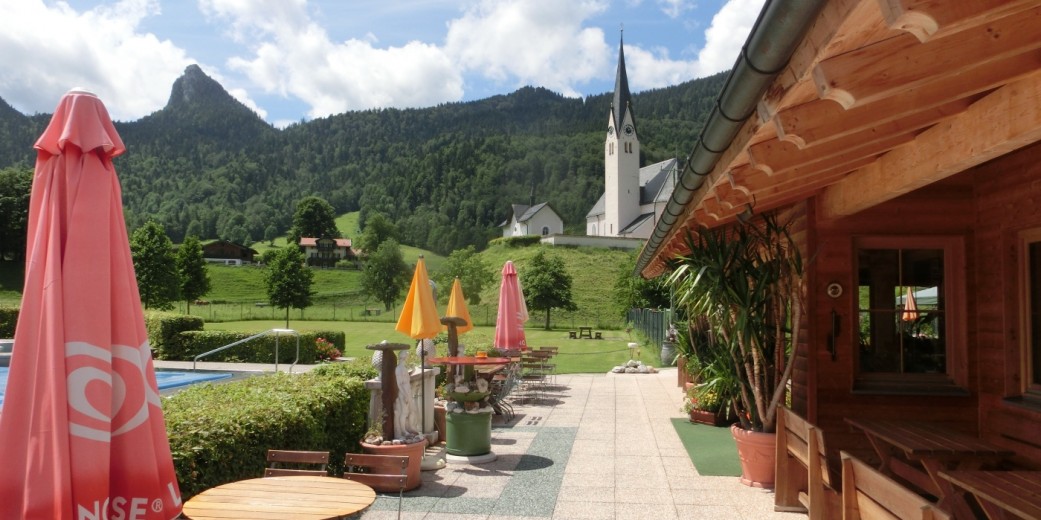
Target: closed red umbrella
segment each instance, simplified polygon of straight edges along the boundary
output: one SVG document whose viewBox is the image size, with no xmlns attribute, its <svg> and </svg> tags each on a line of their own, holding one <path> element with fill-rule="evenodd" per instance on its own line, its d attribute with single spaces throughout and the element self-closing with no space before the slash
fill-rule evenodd
<svg viewBox="0 0 1041 520">
<path fill-rule="evenodd" d="M 527 309 L 517 272 L 512 261 L 507 261 L 503 267 L 495 334 L 494 345 L 497 349 L 518 350 L 526 350 L 527 346 L 524 332 L 524 324 L 528 319 Z"/>
<path fill-rule="evenodd" d="M 101 100 L 86 91 L 72 90 L 62 98 L 49 125 L 34 147 L 38 150 L 30 204 L 24 290 L 0 424 L 0 518 L 80 519 L 99 518 L 170 519 L 180 515 L 181 498 L 170 452 L 122 211 L 121 190 L 111 159 L 126 151 Z"/>
</svg>

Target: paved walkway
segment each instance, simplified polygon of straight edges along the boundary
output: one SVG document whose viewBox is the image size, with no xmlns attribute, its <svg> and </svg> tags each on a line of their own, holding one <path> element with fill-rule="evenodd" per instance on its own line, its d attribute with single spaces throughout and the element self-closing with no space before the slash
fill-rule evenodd
<svg viewBox="0 0 1041 520">
<path fill-rule="evenodd" d="M 515 408 L 518 416 L 508 424 L 493 423 L 492 450 L 499 458 L 491 463 L 477 465 L 451 464 L 440 470 L 423 472 L 423 486 L 405 494 L 402 518 L 416 520 L 520 519 L 524 518 L 652 520 L 693 519 L 775 519 L 801 520 L 806 515 L 773 513 L 773 493 L 741 485 L 735 477 L 700 476 L 692 464 L 669 419 L 684 416 L 680 410 L 682 392 L 676 385 L 676 369 L 667 369 L 658 374 L 560 375 L 544 400 Z M 396 519 L 398 496 L 381 495 L 363 516 L 363 520 Z"/>
</svg>

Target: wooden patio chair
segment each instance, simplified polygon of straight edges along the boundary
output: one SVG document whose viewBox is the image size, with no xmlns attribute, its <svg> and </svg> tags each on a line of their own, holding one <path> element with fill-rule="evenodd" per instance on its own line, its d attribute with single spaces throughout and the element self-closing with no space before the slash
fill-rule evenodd
<svg viewBox="0 0 1041 520">
<path fill-rule="evenodd" d="M 844 451 L 841 453 L 842 475 L 842 519 L 847 520 L 870 520 L 881 519 L 904 520 L 950 520 L 950 516 L 936 507 L 926 499 L 904 487 L 899 483 Z"/>
<path fill-rule="evenodd" d="M 328 476 L 327 467 L 330 455 L 329 451 L 312 451 L 278 450 L 268 449 L 266 457 L 269 467 L 265 469 L 264 477 L 301 475 Z M 320 469 L 300 469 L 299 466 L 304 465 L 320 465 Z M 283 467 L 287 464 L 291 464 L 297 466 L 293 468 Z"/>
<path fill-rule="evenodd" d="M 840 475 L 828 463 L 822 431 L 788 408 L 780 406 L 777 417 L 775 502 L 775 511 L 806 512 L 810 520 L 820 520 L 837 517 L 841 507 L 840 486 Z"/>
<path fill-rule="evenodd" d="M 399 495 L 398 517 L 400 520 L 403 500 L 403 492 L 406 486 L 409 457 L 405 456 L 349 453 L 345 457 L 345 471 L 343 478 L 359 482 L 381 492 L 391 492 L 396 489 Z"/>
</svg>

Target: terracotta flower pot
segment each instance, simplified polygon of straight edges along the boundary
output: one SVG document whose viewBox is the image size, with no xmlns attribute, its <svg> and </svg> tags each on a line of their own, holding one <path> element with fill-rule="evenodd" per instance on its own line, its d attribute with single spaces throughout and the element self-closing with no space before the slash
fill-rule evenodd
<svg viewBox="0 0 1041 520">
<path fill-rule="evenodd" d="M 731 428 L 732 435 L 736 443 L 742 470 L 741 483 L 749 486 L 770 489 L 774 488 L 775 474 L 775 444 L 776 434 L 751 431 L 742 429 L 738 424 L 733 424 Z"/>
<path fill-rule="evenodd" d="M 409 456 L 409 461 L 406 476 L 406 481 L 405 490 L 413 490 L 422 484 L 420 471 L 427 443 L 425 440 L 421 442 L 408 444 L 390 445 L 376 445 L 363 442 L 360 443 L 364 452 L 373 454 L 401 456 Z M 378 491 L 385 492 L 397 492 L 399 488 L 395 487 L 392 489 L 383 489 L 373 488 Z"/>
</svg>

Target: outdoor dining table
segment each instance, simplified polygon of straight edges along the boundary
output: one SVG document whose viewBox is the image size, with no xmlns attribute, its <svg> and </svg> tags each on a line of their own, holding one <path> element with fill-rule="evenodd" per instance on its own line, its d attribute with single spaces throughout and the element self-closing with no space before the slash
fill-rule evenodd
<svg viewBox="0 0 1041 520">
<path fill-rule="evenodd" d="M 863 431 L 871 445 L 881 459 L 880 470 L 903 478 L 937 498 L 937 506 L 959 518 L 973 518 L 963 493 L 956 489 L 950 481 L 940 476 L 940 471 L 967 470 L 977 470 L 985 465 L 997 463 L 1015 454 L 1010 450 L 996 447 L 970 435 L 950 429 L 943 424 L 921 421 L 866 420 L 846 418 L 848 424 Z"/>
<path fill-rule="evenodd" d="M 227 483 L 202 492 L 184 503 L 182 512 L 184 516 L 193 520 L 260 519 L 292 519 L 312 520 L 338 518 L 364 510 L 374 502 L 376 494 L 373 489 L 356 481 L 338 478 L 317 476 L 285 476 L 279 477 L 257 478 Z"/>
<path fill-rule="evenodd" d="M 941 471 L 939 475 L 956 486 L 969 492 L 975 497 L 989 519 L 994 520 L 1010 518 L 1006 513 L 1010 513 L 1022 518 L 1041 518 L 1041 471 L 1001 471 L 979 470 L 956 470 L 952 471 Z"/>
</svg>

